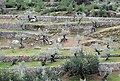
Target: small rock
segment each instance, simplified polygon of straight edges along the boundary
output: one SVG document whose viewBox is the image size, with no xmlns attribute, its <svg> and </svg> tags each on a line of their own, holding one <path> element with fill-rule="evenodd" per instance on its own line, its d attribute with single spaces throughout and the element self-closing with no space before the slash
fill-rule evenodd
<svg viewBox="0 0 120 81">
<path fill-rule="evenodd" d="M 34 49 L 41 49 L 41 47 L 39 46 L 35 46 Z"/>
</svg>

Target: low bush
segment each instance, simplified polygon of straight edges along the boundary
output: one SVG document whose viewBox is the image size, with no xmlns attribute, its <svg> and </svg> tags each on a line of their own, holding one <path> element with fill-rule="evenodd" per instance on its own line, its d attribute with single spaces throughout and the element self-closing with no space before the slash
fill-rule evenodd
<svg viewBox="0 0 120 81">
<path fill-rule="evenodd" d="M 96 74 L 98 72 L 98 68 L 99 62 L 97 56 L 91 55 L 80 55 L 74 58 L 70 59 L 70 61 L 66 62 L 64 65 L 64 70 L 65 72 L 69 72 L 73 74 L 74 75 L 79 75 L 81 78 L 82 79 L 84 80 L 86 75 Z"/>
<path fill-rule="evenodd" d="M 16 2 L 13 0 L 6 0 L 5 4 L 6 6 L 6 8 L 14 8 L 16 6 Z"/>
<path fill-rule="evenodd" d="M 44 8 L 43 0 L 37 0 L 35 10 L 37 12 L 41 12 L 43 10 L 41 9 L 45 9 Z"/>
<path fill-rule="evenodd" d="M 60 72 L 57 71 L 51 68 L 38 68 L 37 70 L 33 71 L 26 71 L 24 67 L 24 71 L 22 67 L 22 70 L 20 67 L 19 69 L 21 70 L 16 71 L 8 70 L 10 71 L 6 70 L 0 70 L 0 81 L 60 81 L 61 76 Z"/>
<path fill-rule="evenodd" d="M 12 71 L 0 70 L 0 81 L 22 81 L 20 78 L 18 73 Z"/>
</svg>

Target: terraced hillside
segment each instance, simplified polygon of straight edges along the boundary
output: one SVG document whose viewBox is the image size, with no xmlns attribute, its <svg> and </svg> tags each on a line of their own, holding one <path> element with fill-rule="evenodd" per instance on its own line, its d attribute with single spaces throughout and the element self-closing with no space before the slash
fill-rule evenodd
<svg viewBox="0 0 120 81">
<path fill-rule="evenodd" d="M 47 57 L 47 59 L 45 67 L 55 67 L 62 66 L 66 61 L 70 61 L 71 60 L 69 59 L 74 57 L 74 51 L 82 48 L 85 54 L 88 54 L 97 55 L 97 53 L 95 50 L 95 48 L 103 51 L 99 53 L 101 53 L 100 63 L 102 64 L 110 62 L 114 64 L 112 65 L 119 63 L 120 49 L 119 43 L 120 39 L 119 40 L 120 32 L 120 22 L 119 24 L 120 19 L 118 18 L 97 18 L 97 22 L 95 17 L 88 17 L 82 18 L 81 22 L 76 18 L 74 21 L 74 17 L 69 17 L 67 16 L 63 17 L 45 16 L 47 17 L 38 16 L 38 18 L 39 18 L 37 22 L 31 22 L 26 19 L 25 20 L 23 16 L 20 16 L 16 21 L 16 18 L 12 20 L 10 15 L 8 16 L 2 15 L 0 21 L 0 55 L 1 59 L 0 67 L 1 69 L 6 68 L 6 69 L 10 68 L 16 70 L 17 67 L 20 67 L 20 65 L 24 60 L 24 66 L 28 69 L 34 69 L 40 67 L 41 67 L 41 60 L 45 57 Z M 105 61 L 107 53 L 108 53 L 107 49 L 107 45 L 109 42 L 111 50 L 110 52 L 111 58 L 110 56 L 109 60 Z M 56 62 L 52 63 L 50 61 L 51 58 L 50 55 L 56 53 L 58 54 L 54 57 Z M 13 66 L 11 66 L 11 61 L 15 59 L 17 59 L 17 63 Z M 63 42 L 58 41 L 64 39 L 64 35 L 67 40 Z M 44 35 L 48 37 L 43 40 L 42 35 Z M 44 40 L 48 40 L 49 43 L 44 43 Z M 18 43 L 16 44 L 12 42 L 14 41 L 18 41 Z M 96 26 L 93 25 L 96 20 Z M 114 67 L 115 69 L 114 68 L 115 71 L 118 66 Z M 25 46 L 21 48 L 20 49 L 21 45 Z M 13 18 L 16 15 L 12 15 Z M 92 31 L 94 27 L 95 31 Z M 110 38 L 114 38 L 114 40 L 112 39 Z M 21 40 L 22 38 L 22 42 L 20 42 Z M 21 20 L 18 19 L 21 18 Z M 104 40 L 107 39 L 109 40 Z M 109 63 L 108 66 L 110 65 Z"/>
</svg>

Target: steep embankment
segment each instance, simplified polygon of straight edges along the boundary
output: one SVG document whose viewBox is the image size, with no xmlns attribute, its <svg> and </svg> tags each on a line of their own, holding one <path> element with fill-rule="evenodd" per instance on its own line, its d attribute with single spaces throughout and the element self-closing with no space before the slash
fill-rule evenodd
<svg viewBox="0 0 120 81">
<path fill-rule="evenodd" d="M 98 31 L 91 34 L 90 37 L 97 38 L 109 37 L 110 36 L 120 37 L 120 25 L 118 26 L 116 26 L 108 28 L 104 28 Z"/>
</svg>

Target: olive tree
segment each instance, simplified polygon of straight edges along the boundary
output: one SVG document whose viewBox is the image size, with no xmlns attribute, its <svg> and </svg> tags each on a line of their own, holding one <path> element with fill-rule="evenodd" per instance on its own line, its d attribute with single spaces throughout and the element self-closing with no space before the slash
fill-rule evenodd
<svg viewBox="0 0 120 81">
<path fill-rule="evenodd" d="M 67 41 L 68 39 L 66 37 L 70 32 L 70 27 L 69 29 L 70 25 L 70 21 L 66 20 L 65 23 L 65 28 L 61 29 L 61 34 L 63 37 L 60 42 L 61 43 L 63 43 Z"/>
<path fill-rule="evenodd" d="M 84 38 L 84 36 L 80 36 L 78 33 L 75 38 L 77 42 L 77 45 L 79 45 L 81 40 L 85 39 Z"/>
<path fill-rule="evenodd" d="M 46 30 L 40 30 L 40 33 L 41 39 L 44 45 L 46 45 L 50 44 L 48 37 L 47 33 L 48 34 L 49 33 L 48 29 L 44 29 Z"/>
<path fill-rule="evenodd" d="M 68 39 L 66 37 L 69 32 L 69 30 L 67 29 L 62 29 L 61 34 L 63 37 L 60 42 L 63 43 L 61 42 L 66 42 Z"/>
<path fill-rule="evenodd" d="M 107 38 L 104 38 L 103 41 L 106 45 L 106 50 L 105 48 L 103 53 L 106 53 L 107 57 L 106 55 L 106 60 L 104 61 L 107 61 L 108 60 L 110 56 L 110 52 L 113 51 L 111 47 L 113 46 L 113 38 L 111 37 Z"/>
<path fill-rule="evenodd" d="M 20 33 L 14 37 L 18 38 L 20 44 L 19 48 L 24 48 L 25 47 L 23 43 L 24 39 L 26 39 L 27 36 L 24 34 Z"/>
</svg>

